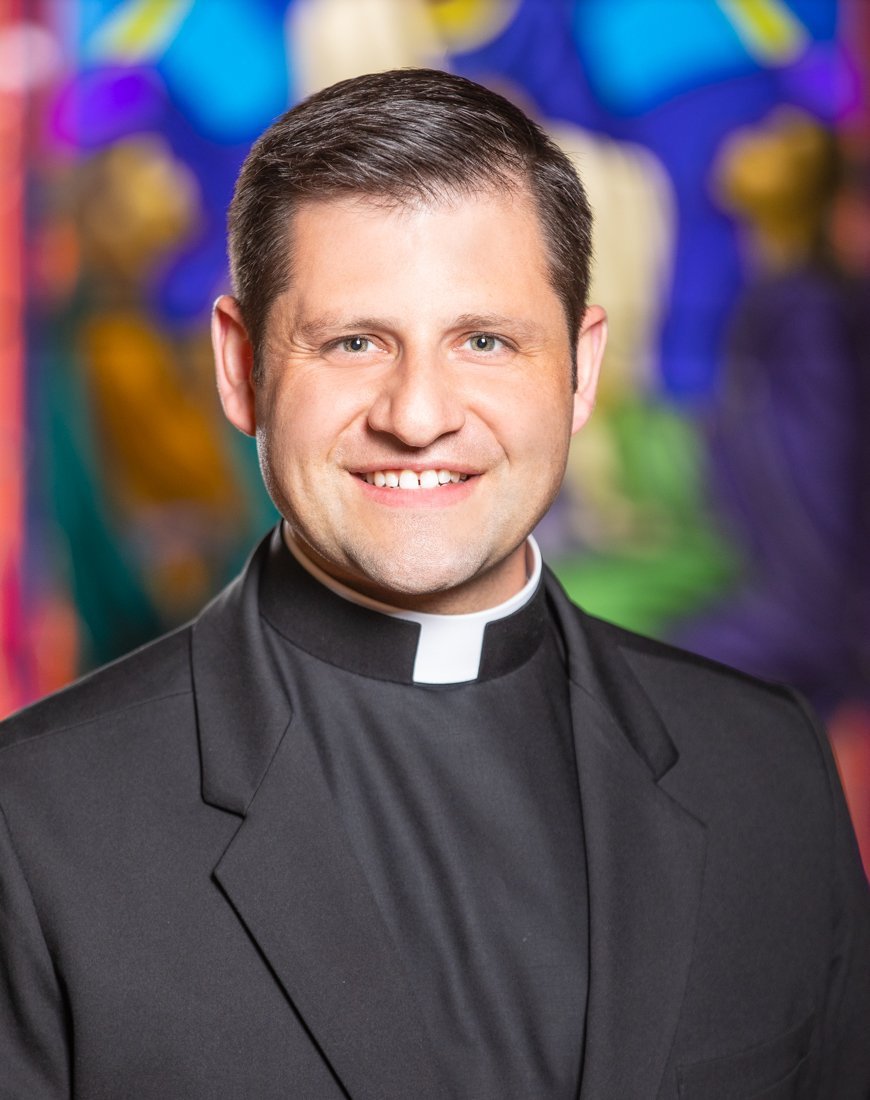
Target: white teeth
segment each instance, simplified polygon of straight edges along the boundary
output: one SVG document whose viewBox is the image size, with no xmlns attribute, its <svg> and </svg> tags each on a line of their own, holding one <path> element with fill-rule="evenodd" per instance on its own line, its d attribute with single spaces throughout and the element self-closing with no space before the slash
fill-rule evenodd
<svg viewBox="0 0 870 1100">
<path fill-rule="evenodd" d="M 446 484 L 463 482 L 467 480 L 469 475 L 443 469 L 428 469 L 417 473 L 407 469 L 399 471 L 391 470 L 383 470 L 371 472 L 361 475 L 368 484 L 378 487 L 399 488 L 408 490 L 425 489 L 433 489 Z"/>
</svg>

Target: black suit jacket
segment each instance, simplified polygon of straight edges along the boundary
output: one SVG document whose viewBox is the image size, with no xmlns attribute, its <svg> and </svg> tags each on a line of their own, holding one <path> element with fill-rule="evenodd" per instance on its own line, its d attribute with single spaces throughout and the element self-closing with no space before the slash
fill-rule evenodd
<svg viewBox="0 0 870 1100">
<path fill-rule="evenodd" d="M 296 736 L 307 715 L 289 714 L 261 635 L 256 594 L 265 543 L 244 572 L 196 621 L 8 720 L 0 737 L 0 1098 L 179 1098 L 442 1100 L 449 1095 L 439 1078 L 416 1002 L 345 834 L 308 738 Z M 840 1100 L 870 1097 L 870 924 L 866 887 L 826 739 L 795 695 L 593 620 L 571 605 L 551 575 L 548 595 L 566 642 L 588 869 L 590 977 L 581 1100 L 619 1100 L 817 1097 Z"/>
</svg>

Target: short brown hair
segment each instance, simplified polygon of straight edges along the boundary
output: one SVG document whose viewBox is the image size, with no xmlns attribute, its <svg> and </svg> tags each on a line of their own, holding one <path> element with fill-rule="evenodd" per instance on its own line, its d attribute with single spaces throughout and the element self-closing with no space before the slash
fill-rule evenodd
<svg viewBox="0 0 870 1100">
<path fill-rule="evenodd" d="M 309 97 L 277 119 L 254 144 L 240 171 L 229 213 L 229 252 L 233 287 L 252 342 L 258 371 L 269 306 L 290 285 L 292 254 L 287 232 L 292 214 L 301 202 L 357 194 L 400 204 L 506 188 L 523 189 L 533 198 L 548 247 L 550 279 L 564 307 L 573 348 L 587 301 L 591 256 L 591 213 L 584 190 L 571 161 L 534 121 L 501 95 L 463 77 L 432 69 L 404 69 L 366 75 L 340 82 Z"/>
</svg>

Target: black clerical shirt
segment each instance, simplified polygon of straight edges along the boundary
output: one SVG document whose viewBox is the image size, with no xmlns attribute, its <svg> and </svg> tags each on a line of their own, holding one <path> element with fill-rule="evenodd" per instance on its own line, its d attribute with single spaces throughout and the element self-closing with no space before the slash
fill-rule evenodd
<svg viewBox="0 0 870 1100">
<path fill-rule="evenodd" d="M 452 1094 L 465 1100 L 567 1100 L 576 1096 L 581 1065 L 587 985 L 587 911 L 583 839 L 566 676 L 555 626 L 541 586 L 521 610 L 487 625 L 479 677 L 467 684 L 428 686 L 411 681 L 419 626 L 348 602 L 312 578 L 276 539 L 259 594 L 262 623 L 292 709 L 304 713 L 340 816 L 410 982 Z"/>
</svg>

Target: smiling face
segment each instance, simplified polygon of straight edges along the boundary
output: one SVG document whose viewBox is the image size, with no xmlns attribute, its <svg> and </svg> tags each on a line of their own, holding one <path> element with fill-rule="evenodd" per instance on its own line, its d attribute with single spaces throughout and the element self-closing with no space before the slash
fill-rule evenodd
<svg viewBox="0 0 870 1100">
<path fill-rule="evenodd" d="M 269 310 L 261 380 L 251 382 L 252 353 L 235 300 L 225 297 L 217 302 L 213 327 L 219 386 L 226 413 L 237 428 L 257 436 L 262 470 L 269 492 L 302 548 L 328 573 L 359 591 L 400 606 L 457 613 L 492 606 L 518 591 L 526 580 L 523 541 L 553 500 L 563 477 L 570 438 L 590 413 L 606 327 L 600 309 L 588 309 L 577 345 L 578 390 L 571 390 L 572 351 L 563 307 L 548 279 L 546 250 L 532 203 L 518 190 L 394 208 L 356 197 L 303 204 L 292 220 L 292 283 Z"/>
</svg>

